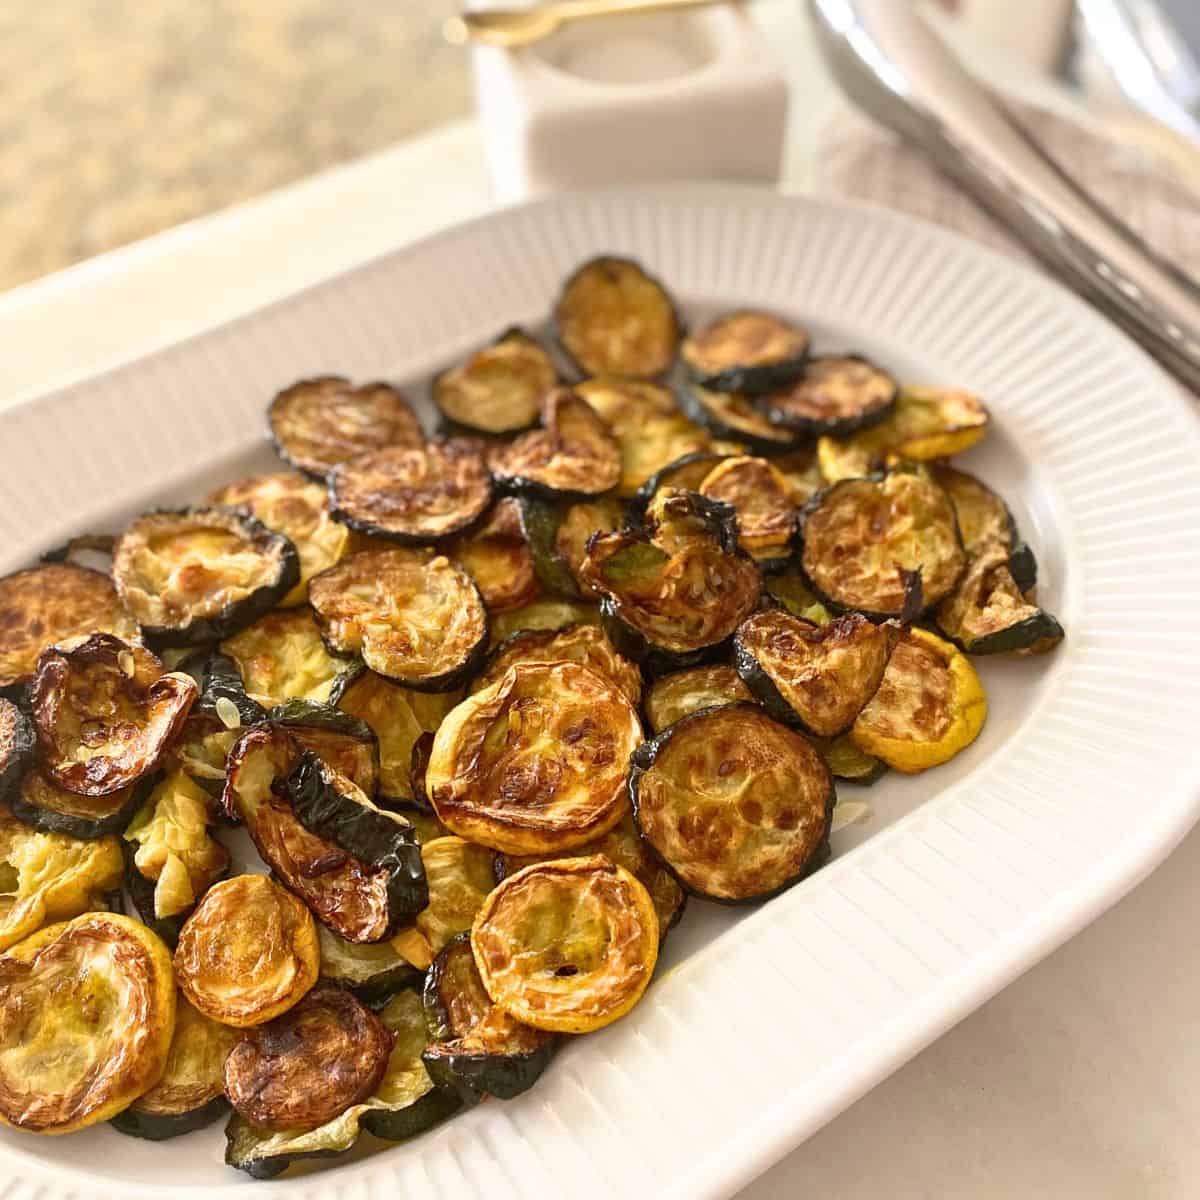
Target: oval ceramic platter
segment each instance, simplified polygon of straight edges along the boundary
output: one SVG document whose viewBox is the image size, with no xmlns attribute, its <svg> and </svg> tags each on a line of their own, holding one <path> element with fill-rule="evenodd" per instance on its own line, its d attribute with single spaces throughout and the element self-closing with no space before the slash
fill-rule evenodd
<svg viewBox="0 0 1200 1200">
<path fill-rule="evenodd" d="M 510 1103 L 489 1102 L 406 1145 L 365 1147 L 348 1161 L 261 1185 L 223 1166 L 221 1124 L 163 1145 L 131 1140 L 103 1126 L 61 1140 L 0 1134 L 0 1197 L 121 1200 L 283 1192 L 311 1200 L 434 1195 L 510 1198 L 647 1196 L 725 1198 L 1117 899 L 1166 855 L 1197 817 L 1200 744 L 1192 725 L 1200 704 L 1200 443 L 1195 416 L 1177 388 L 1127 339 L 1056 285 L 948 234 L 884 212 L 732 188 L 674 187 L 566 196 L 499 213 L 391 255 L 227 326 L 0 415 L 0 572 L 15 569 L 75 531 L 108 529 L 152 503 L 179 502 L 272 461 L 264 435 L 264 404 L 293 379 L 323 373 L 395 379 L 424 398 L 428 376 L 511 324 L 542 324 L 563 279 L 582 259 L 606 250 L 636 257 L 669 286 L 692 321 L 726 307 L 767 306 L 813 329 L 816 346 L 864 351 L 906 380 L 966 387 L 987 399 L 996 430 L 964 463 L 1007 497 L 1042 566 L 1040 596 L 1069 632 L 1057 652 L 1034 661 L 980 663 L 993 708 L 982 737 L 946 768 L 910 779 L 892 774 L 867 793 L 870 817 L 835 834 L 832 864 L 790 891 L 749 912 L 693 903 L 646 998 L 626 1020 L 565 1048 L 536 1087 Z"/>
</svg>

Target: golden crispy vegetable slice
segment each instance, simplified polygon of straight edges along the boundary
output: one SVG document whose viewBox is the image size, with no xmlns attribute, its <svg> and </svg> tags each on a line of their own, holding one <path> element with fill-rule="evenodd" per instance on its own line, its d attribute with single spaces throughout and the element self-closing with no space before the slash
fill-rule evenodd
<svg viewBox="0 0 1200 1200">
<path fill-rule="evenodd" d="M 561 859 L 529 866 L 504 880 L 489 896 L 477 916 L 471 932 L 472 948 L 484 987 L 494 1003 L 522 1023 L 553 1032 L 584 1033 L 606 1026 L 630 1011 L 646 990 L 658 956 L 659 924 L 649 892 L 632 874 L 602 856 Z"/>
<path fill-rule="evenodd" d="M 330 985 L 317 985 L 283 1015 L 253 1028 L 240 1038 L 224 1062 L 225 1093 L 240 1116 L 258 1129 L 277 1131 L 312 1130 L 371 1096 L 382 1079 L 392 1048 L 392 1036 L 377 1016 L 346 990 Z"/>
<path fill-rule="evenodd" d="M 238 1039 L 237 1031 L 202 1014 L 180 993 L 176 998 L 175 1026 L 165 1069 L 158 1083 L 126 1109 L 111 1117 L 111 1124 L 123 1133 L 158 1142 L 181 1135 L 212 1123 L 229 1107 L 224 1092 L 223 1070 L 226 1057 Z"/>
<path fill-rule="evenodd" d="M 698 491 L 705 478 L 726 458 L 733 456 L 729 451 L 717 452 L 713 449 L 685 455 L 660 469 L 643 484 L 629 505 L 630 522 L 643 523 L 647 512 L 654 507 L 661 493 L 680 491 Z M 620 529 L 620 523 L 612 525 L 612 529 Z M 743 451 L 739 448 L 736 455 L 741 455 Z"/>
<path fill-rule="evenodd" d="M 144 791 L 151 782 L 151 777 L 145 777 L 137 784 L 105 796 L 86 796 L 65 790 L 48 779 L 40 770 L 30 769 L 7 800 L 13 816 L 24 823 L 44 831 L 65 833 L 73 837 L 88 839 L 97 838 L 123 830 L 141 805 Z"/>
<path fill-rule="evenodd" d="M 240 508 L 259 520 L 269 529 L 288 538 L 296 548 L 299 560 L 300 578 L 296 586 L 279 602 L 284 606 L 298 605 L 306 600 L 308 582 L 311 577 L 337 562 L 349 551 L 350 533 L 346 526 L 334 521 L 330 513 L 326 491 L 322 485 L 290 471 L 251 477 L 219 489 L 210 495 L 208 503 L 219 506 Z"/>
<path fill-rule="evenodd" d="M 163 674 L 162 663 L 148 651 L 107 634 L 95 634 L 76 646 L 54 646 L 43 652 L 31 694 L 43 772 L 53 784 L 84 796 L 107 796 L 129 787 L 154 769 L 181 728 L 198 693 L 194 680 L 182 673 Z"/>
<path fill-rule="evenodd" d="M 511 442 L 494 446 L 489 453 L 489 466 L 498 485 L 512 490 L 547 495 L 552 498 L 597 496 L 614 489 L 621 479 L 622 463 L 619 444 L 605 423 L 581 397 L 569 388 L 559 388 L 547 394 L 542 405 L 541 427 L 520 436 Z"/>
<path fill-rule="evenodd" d="M 634 705 L 613 682 L 576 663 L 517 663 L 497 683 L 470 697 L 451 712 L 437 732 L 427 772 L 427 791 L 441 821 L 454 833 L 507 853 L 543 853 L 576 847 L 614 826 L 628 808 L 624 777 L 629 755 L 641 740 L 641 727 Z"/>
<path fill-rule="evenodd" d="M 313 916 L 297 898 L 264 875 L 241 875 L 213 885 L 183 926 L 173 961 L 177 980 L 188 1000 L 203 1013 L 224 1024 L 240 1028 L 262 1024 L 287 1011 L 311 989 L 319 976 L 319 950 Z"/>
<path fill-rule="evenodd" d="M 451 428 L 491 435 L 513 433 L 527 428 L 537 421 L 543 397 L 558 383 L 558 374 L 550 355 L 538 342 L 518 327 L 502 334 L 496 341 L 473 354 L 465 362 L 440 374 L 433 382 L 432 393 L 434 401 Z"/>
<path fill-rule="evenodd" d="M 930 461 L 962 453 L 980 441 L 986 432 L 990 419 L 987 409 L 978 397 L 968 392 L 950 389 L 905 387 L 900 392 L 891 411 L 881 423 L 845 438 L 822 436 L 818 443 L 818 456 L 824 477 L 830 483 L 867 474 L 876 469 L 905 461 Z"/>
<path fill-rule="evenodd" d="M 62 833 L 37 831 L 14 819 L 7 809 L 0 808 L 0 951 L 6 950 L 50 922 L 71 918 L 90 910 L 106 907 L 106 896 L 120 885 L 122 865 L 120 846 L 114 836 L 85 841 Z"/>
<path fill-rule="evenodd" d="M 644 706 L 651 729 L 656 734 L 693 712 L 703 708 L 739 702 L 753 702 L 753 696 L 733 666 L 723 664 L 697 667 L 661 676 L 653 683 L 647 693 Z"/>
<path fill-rule="evenodd" d="M 769 714 L 785 724 L 798 725 L 818 737 L 834 737 L 848 730 L 879 687 L 890 657 L 902 631 L 898 622 L 875 625 L 859 614 L 847 614 L 819 627 L 776 608 L 756 613 L 740 626 L 734 640 L 734 659 L 739 674 Z"/>
<path fill-rule="evenodd" d="M 759 393 L 787 385 L 803 373 L 810 343 L 808 332 L 769 313 L 757 310 L 740 310 L 721 316 L 684 341 L 680 354 L 692 378 L 704 387 L 727 392 Z"/>
<path fill-rule="evenodd" d="M 636 705 L 641 697 L 641 675 L 637 667 L 618 652 L 600 626 L 576 623 L 553 631 L 522 631 L 507 639 L 494 650 L 485 668 L 472 684 L 471 692 L 476 693 L 496 683 L 517 663 L 536 663 L 573 662 L 587 667 L 613 683 Z"/>
<path fill-rule="evenodd" d="M 525 630 L 554 630 L 578 623 L 599 624 L 601 619 L 599 610 L 595 604 L 575 602 L 552 597 L 543 597 L 518 609 L 499 614 L 491 624 L 491 645 L 495 646 L 515 633 Z"/>
<path fill-rule="evenodd" d="M 533 601 L 539 593 L 539 582 L 530 548 L 525 536 L 520 501 L 513 496 L 499 499 L 477 529 L 454 540 L 447 550 L 467 571 L 474 581 L 489 613 L 511 610 Z"/>
<path fill-rule="evenodd" d="M 334 517 L 356 531 L 404 544 L 426 544 L 455 535 L 474 524 L 491 503 L 491 483 L 479 440 L 463 438 L 429 442 L 419 447 L 392 447 L 371 451 L 339 464 L 329 473 L 329 492 Z"/>
<path fill-rule="evenodd" d="M 398 548 L 356 553 L 311 581 L 310 600 L 327 644 L 338 654 L 360 654 L 368 667 L 386 677 L 417 691 L 446 692 L 460 686 L 474 671 L 487 649 L 487 616 L 478 589 L 463 567 L 430 550 Z"/>
<path fill-rule="evenodd" d="M 900 387 L 894 377 L 859 355 L 818 357 L 809 362 L 802 375 L 793 383 L 759 397 L 756 402 L 772 422 L 808 435 L 827 434 L 845 435 L 883 421 L 895 404 Z"/>
<path fill-rule="evenodd" d="M 606 423 L 619 443 L 622 463 L 622 473 L 616 494 L 629 499 L 654 474 L 686 454 L 706 450 L 711 442 L 711 435 L 688 418 L 679 408 L 672 392 L 666 388 L 638 380 L 589 379 L 574 388 Z"/>
<path fill-rule="evenodd" d="M 385 383 L 369 383 L 356 387 L 343 377 L 325 376 L 299 381 L 278 394 L 271 403 L 267 417 L 277 451 L 284 460 L 311 477 L 323 481 L 330 468 L 361 453 L 387 446 L 416 447 L 425 441 L 418 419 L 404 394 Z"/>
<path fill-rule="evenodd" d="M 797 445 L 798 436 L 794 431 L 772 423 L 754 403 L 753 398 L 743 393 L 718 391 L 691 384 L 681 392 L 680 401 L 685 411 L 698 423 L 706 427 L 714 437 L 742 443 L 745 448 L 739 452 L 770 455 L 788 451 Z"/>
<path fill-rule="evenodd" d="M 112 574 L 121 598 L 138 621 L 148 642 L 157 647 L 197 646 L 232 634 L 281 601 L 300 581 L 300 562 L 292 542 L 251 516 L 228 508 L 200 508 L 154 511 L 136 519 L 121 534 L 114 551 Z"/>
<path fill-rule="evenodd" d="M 94 912 L 41 930 L 0 957 L 0 1122 L 32 1133 L 65 1134 L 109 1118 L 158 1083 L 166 1065 L 175 1022 L 175 993 L 169 953 L 156 936 L 139 923 L 119 914 Z"/>
<path fill-rule="evenodd" d="M 557 340 L 575 364 L 585 374 L 649 379 L 662 375 L 672 367 L 682 331 L 672 300 L 662 285 L 631 260 L 602 255 L 584 264 L 568 279 L 554 312 Z"/>
<path fill-rule="evenodd" d="M 126 641 L 137 641 L 139 634 L 137 622 L 125 607 L 108 575 L 69 563 L 47 563 L 0 578 L 0 690 L 32 681 L 41 652 L 51 645 L 94 633 L 110 633 Z"/>
<path fill-rule="evenodd" d="M 815 747 L 804 736 L 771 719 L 761 708 L 746 703 L 701 710 L 683 718 L 637 752 L 631 766 L 630 787 L 638 829 L 687 890 L 701 896 L 728 903 L 759 900 L 795 883 L 821 865 L 828 854 L 828 839 L 835 796 L 832 775 Z"/>
<path fill-rule="evenodd" d="M 798 513 L 792 490 L 784 476 L 768 461 L 760 457 L 742 456 L 723 459 L 705 478 L 697 490 L 706 498 L 728 504 L 736 510 L 739 545 L 758 562 L 779 561 L 788 556 L 798 517 Z"/>
<path fill-rule="evenodd" d="M 626 520 L 625 506 L 617 496 L 611 495 L 592 500 L 571 502 L 547 500 L 541 497 L 525 496 L 521 498 L 521 519 L 535 571 L 542 587 L 553 595 L 569 599 L 592 596 L 592 589 L 581 577 L 580 573 L 588 541 L 595 532 L 610 532 L 622 527 Z"/>
<path fill-rule="evenodd" d="M 987 702 L 982 683 L 968 659 L 949 643 L 922 629 L 909 629 L 896 646 L 879 689 L 853 725 L 852 735 L 858 747 L 904 773 L 917 773 L 948 761 L 976 739 L 987 717 Z"/>
<path fill-rule="evenodd" d="M 492 850 L 455 836 L 445 836 L 426 842 L 421 851 L 429 888 L 429 905 L 415 916 L 414 927 L 428 945 L 430 955 L 436 955 L 452 937 L 469 929 L 479 908 L 495 883 L 495 855 Z"/>
<path fill-rule="evenodd" d="M 901 616 L 905 609 L 913 572 L 920 572 L 924 605 L 933 606 L 950 594 L 966 566 L 953 506 L 944 492 L 926 476 L 898 469 L 884 476 L 845 480 L 816 495 L 803 512 L 801 565 L 810 585 L 824 603 L 841 611 L 856 610 L 873 619 Z"/>
<path fill-rule="evenodd" d="M 380 772 L 379 748 L 376 735 L 364 721 L 339 708 L 306 700 L 295 700 L 271 710 L 268 717 L 271 722 L 286 729 L 303 748 L 310 750 L 337 773 L 346 777 L 372 801 L 377 795 Z"/>
</svg>

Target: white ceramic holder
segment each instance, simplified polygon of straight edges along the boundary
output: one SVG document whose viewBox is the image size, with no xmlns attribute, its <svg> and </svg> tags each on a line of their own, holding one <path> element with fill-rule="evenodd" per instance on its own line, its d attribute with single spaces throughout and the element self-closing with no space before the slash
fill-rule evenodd
<svg viewBox="0 0 1200 1200">
<path fill-rule="evenodd" d="M 575 22 L 534 46 L 516 52 L 478 45 L 473 51 L 477 100 L 497 197 L 506 202 L 551 191 L 607 183 L 672 179 L 739 179 L 775 182 L 779 175 L 788 106 L 787 85 L 762 34 L 737 2 L 691 11 L 607 17 Z"/>
</svg>

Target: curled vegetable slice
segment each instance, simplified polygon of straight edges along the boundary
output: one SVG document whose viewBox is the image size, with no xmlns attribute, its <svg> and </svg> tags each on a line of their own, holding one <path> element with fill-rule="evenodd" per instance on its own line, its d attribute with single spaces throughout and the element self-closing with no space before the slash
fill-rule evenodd
<svg viewBox="0 0 1200 1200">
<path fill-rule="evenodd" d="M 912 573 L 920 571 L 924 603 L 931 607 L 950 594 L 966 566 L 953 507 L 945 493 L 926 475 L 897 469 L 881 477 L 847 479 L 820 492 L 806 506 L 802 519 L 801 565 L 810 585 L 824 603 L 841 611 L 853 610 L 875 619 L 901 616 L 905 609 Z"/>
<path fill-rule="evenodd" d="M 371 800 L 376 796 L 380 774 L 380 759 L 378 741 L 374 732 L 364 721 L 339 708 L 304 700 L 295 700 L 271 710 L 268 719 L 274 724 L 285 728 L 302 747 L 311 751 L 338 774 L 346 777 Z"/>
<path fill-rule="evenodd" d="M 900 388 L 894 377 L 862 357 L 848 355 L 814 358 L 795 382 L 758 398 L 757 402 L 771 421 L 804 434 L 845 434 L 876 424 L 885 419 L 895 403 Z"/>
<path fill-rule="evenodd" d="M 64 1134 L 107 1119 L 157 1084 L 166 1066 L 175 1020 L 175 993 L 169 953 L 156 936 L 139 923 L 119 914 L 94 912 L 41 930 L 0 957 L 0 1123 L 41 1134 Z"/>
<path fill-rule="evenodd" d="M 425 544 L 449 537 L 475 524 L 491 502 L 491 482 L 481 451 L 481 443 L 470 438 L 428 442 L 419 447 L 387 447 L 357 456 L 331 469 L 328 479 L 333 516 L 354 530 L 404 544 Z"/>
<path fill-rule="evenodd" d="M 537 341 L 518 327 L 502 334 L 496 341 L 471 355 L 465 362 L 442 373 L 434 379 L 432 390 L 433 400 L 451 427 L 489 435 L 513 433 L 527 428 L 536 422 L 544 395 L 558 383 L 558 374 L 550 355 Z"/>
<path fill-rule="evenodd" d="M 649 892 L 631 873 L 602 856 L 562 859 L 531 865 L 508 877 L 493 890 L 476 918 L 471 933 L 472 950 L 485 988 L 492 1001 L 520 1022 L 553 1032 L 586 1033 L 609 1024 L 632 1010 L 649 983 L 658 955 L 659 924 Z"/>
<path fill-rule="evenodd" d="M 948 761 L 976 739 L 987 717 L 987 702 L 982 683 L 968 659 L 953 645 L 922 629 L 909 629 L 897 644 L 876 695 L 857 718 L 851 734 L 859 748 L 905 774 L 917 773 Z"/>
<path fill-rule="evenodd" d="M 512 496 L 498 500 L 477 529 L 455 540 L 447 549 L 467 571 L 474 581 L 489 612 L 505 611 L 520 607 L 536 598 L 539 591 L 539 581 L 530 547 L 526 540 L 520 501 Z"/>
<path fill-rule="evenodd" d="M 703 480 L 696 490 L 706 498 L 731 505 L 736 511 L 739 545 L 760 563 L 784 559 L 790 552 L 790 543 L 797 524 L 798 513 L 792 490 L 784 476 L 767 460 L 761 457 L 740 456 L 723 459 Z"/>
<path fill-rule="evenodd" d="M 696 422 L 706 427 L 716 437 L 743 443 L 750 453 L 770 455 L 785 452 L 795 447 L 798 439 L 794 431 L 772 423 L 755 405 L 752 397 L 739 392 L 717 391 L 693 383 L 681 392 L 680 399 L 684 409 Z"/>
<path fill-rule="evenodd" d="M 400 548 L 356 553 L 311 581 L 309 597 L 327 645 L 338 654 L 360 654 L 368 668 L 415 691 L 449 692 L 466 680 L 481 661 L 487 646 L 487 615 L 477 587 L 461 566 L 431 550 Z"/>
<path fill-rule="evenodd" d="M 183 926 L 173 960 L 177 981 L 190 1002 L 201 1012 L 223 1024 L 241 1028 L 262 1024 L 287 1011 L 310 990 L 318 978 L 319 954 L 315 924 L 303 902 L 263 875 L 241 875 L 213 885 Z"/>
<path fill-rule="evenodd" d="M 243 1034 L 224 1062 L 225 1093 L 240 1116 L 258 1129 L 277 1131 L 310 1130 L 329 1121 L 370 1096 L 382 1079 L 392 1048 L 392 1035 L 379 1019 L 348 991 L 329 985 L 317 985 L 284 1014 Z"/>
<path fill-rule="evenodd" d="M 638 829 L 687 890 L 701 896 L 728 903 L 758 900 L 790 886 L 820 866 L 828 854 L 828 839 L 835 796 L 832 775 L 815 747 L 803 735 L 779 723 L 755 705 L 735 704 L 693 712 L 640 748 L 632 760 L 630 787 Z"/>
<path fill-rule="evenodd" d="M 323 481 L 330 468 L 363 452 L 386 446 L 416 447 L 425 440 L 418 420 L 406 396 L 386 383 L 369 383 L 356 387 L 343 377 L 325 376 L 297 382 L 276 395 L 268 411 L 268 422 L 277 451 L 285 461 L 316 480 Z"/>
<path fill-rule="evenodd" d="M 53 644 L 98 632 L 110 633 L 126 641 L 136 641 L 139 635 L 137 622 L 125 607 L 108 575 L 69 563 L 46 563 L 0 578 L 0 689 L 8 689 L 32 681 L 42 651 Z"/>
<path fill-rule="evenodd" d="M 625 522 L 625 505 L 615 496 L 572 502 L 553 502 L 540 497 L 524 496 L 521 500 L 521 518 L 535 570 L 542 587 L 549 593 L 569 599 L 592 595 L 591 587 L 581 578 L 581 567 L 586 554 L 587 543 L 595 532 L 610 532 L 621 528 Z"/>
<path fill-rule="evenodd" d="M 111 1117 L 111 1124 L 121 1132 L 148 1140 L 159 1141 L 182 1135 L 212 1123 L 229 1107 L 224 1093 L 223 1070 L 225 1059 L 237 1040 L 236 1031 L 203 1015 L 180 993 L 176 998 L 175 1025 L 165 1070 L 158 1083 L 126 1109 Z"/>
<path fill-rule="evenodd" d="M 718 391 L 758 393 L 789 384 L 804 372 L 810 341 L 808 332 L 769 313 L 756 310 L 741 310 L 721 316 L 684 341 L 680 355 L 692 378 L 701 385 Z"/>
<path fill-rule="evenodd" d="M 847 731 L 878 688 L 902 628 L 895 621 L 876 626 L 858 613 L 848 614 L 818 627 L 779 609 L 756 613 L 740 626 L 734 640 L 735 664 L 744 681 L 774 719 L 799 726 L 818 737 L 833 737 Z"/>
<path fill-rule="evenodd" d="M 526 630 L 516 633 L 495 648 L 485 668 L 472 684 L 471 691 L 476 693 L 496 683 L 517 663 L 536 663 L 573 662 L 586 667 L 615 684 L 635 706 L 639 702 L 641 694 L 641 675 L 637 667 L 617 652 L 611 641 L 599 626 L 575 623 L 553 631 Z"/>
<path fill-rule="evenodd" d="M 696 667 L 661 676 L 651 686 L 646 695 L 644 705 L 649 725 L 654 733 L 658 734 L 677 721 L 699 709 L 738 702 L 753 702 L 753 696 L 733 666 L 721 664 Z"/>
<path fill-rule="evenodd" d="M 615 488 L 621 479 L 622 464 L 620 447 L 610 430 L 584 399 L 569 388 L 559 388 L 547 394 L 542 405 L 541 427 L 520 436 L 511 442 L 493 447 L 489 455 L 489 466 L 498 485 L 516 491 L 542 494 L 553 498 L 598 496 Z"/>
<path fill-rule="evenodd" d="M 493 685 L 473 695 L 452 711 L 437 731 L 426 776 L 428 792 L 440 820 L 456 834 L 508 853 L 539 853 L 571 849 L 610 829 L 628 809 L 624 775 L 629 755 L 641 740 L 640 722 L 631 701 L 613 682 L 576 663 L 518 663 Z"/>
<path fill-rule="evenodd" d="M 554 313 L 557 337 L 564 351 L 584 374 L 650 379 L 664 374 L 673 364 L 681 334 L 681 326 L 673 302 L 662 285 L 631 260 L 602 255 L 581 265 L 566 283 Z"/>
<path fill-rule="evenodd" d="M 52 784 L 84 796 L 105 796 L 124 790 L 153 770 L 184 723 L 198 692 L 195 682 L 183 673 L 163 674 L 161 662 L 142 647 L 126 643 L 108 634 L 95 634 L 78 645 L 47 648 L 41 658 L 31 697 L 41 756 L 41 769 Z"/>
<path fill-rule="evenodd" d="M 10 796 L 16 792 L 26 770 L 32 760 L 35 748 L 35 730 L 29 718 L 23 710 L 9 700 L 0 697 L 0 804 L 8 801 Z"/>
</svg>

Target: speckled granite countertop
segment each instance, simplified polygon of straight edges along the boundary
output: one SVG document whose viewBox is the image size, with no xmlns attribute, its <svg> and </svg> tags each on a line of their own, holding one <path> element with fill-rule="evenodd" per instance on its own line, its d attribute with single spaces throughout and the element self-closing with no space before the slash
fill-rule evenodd
<svg viewBox="0 0 1200 1200">
<path fill-rule="evenodd" d="M 0 108 L 0 290 L 369 152 L 469 110 L 471 96 L 464 54 L 440 42 L 441 21 L 461 5 L 455 0 L 168 0 L 0 0 L 0 70 L 5 99 Z"/>
</svg>

